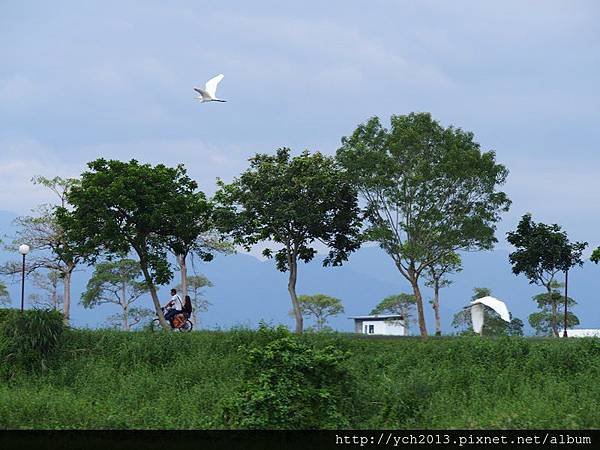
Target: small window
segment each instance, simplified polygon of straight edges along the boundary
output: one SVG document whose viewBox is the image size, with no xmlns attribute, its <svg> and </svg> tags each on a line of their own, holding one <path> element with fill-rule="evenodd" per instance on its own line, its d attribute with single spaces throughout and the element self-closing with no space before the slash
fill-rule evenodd
<svg viewBox="0 0 600 450">
<path fill-rule="evenodd" d="M 374 334 L 374 325 L 369 325 L 368 332 L 370 334 Z"/>
</svg>

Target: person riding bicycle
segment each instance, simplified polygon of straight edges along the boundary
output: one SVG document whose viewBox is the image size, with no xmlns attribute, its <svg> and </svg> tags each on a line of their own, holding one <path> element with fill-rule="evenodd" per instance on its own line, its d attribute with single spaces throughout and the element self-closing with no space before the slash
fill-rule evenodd
<svg viewBox="0 0 600 450">
<path fill-rule="evenodd" d="M 169 321 L 173 328 L 173 319 L 176 315 L 181 313 L 184 308 L 181 298 L 177 293 L 177 289 L 171 289 L 171 298 L 169 302 L 165 305 L 165 309 L 168 311 L 164 314 L 165 320 Z"/>
<path fill-rule="evenodd" d="M 185 298 L 183 306 L 182 311 L 186 319 L 189 319 L 192 313 L 192 304 L 191 299 L 189 295 L 186 295 Z"/>
</svg>

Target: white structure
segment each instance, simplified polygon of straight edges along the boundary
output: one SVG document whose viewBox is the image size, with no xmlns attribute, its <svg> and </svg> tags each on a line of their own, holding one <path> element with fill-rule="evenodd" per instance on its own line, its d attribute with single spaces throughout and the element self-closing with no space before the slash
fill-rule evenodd
<svg viewBox="0 0 600 450">
<path fill-rule="evenodd" d="M 471 314 L 471 318 L 474 332 L 475 332 L 481 335 L 482 333 L 484 321 L 484 307 L 489 307 L 499 314 L 502 319 L 507 322 L 510 322 L 510 314 L 504 302 L 489 296 L 486 296 L 471 302 L 471 305 L 464 308 L 470 308 Z"/>
<path fill-rule="evenodd" d="M 567 329 L 567 337 L 600 337 L 600 329 Z M 562 331 L 560 331 L 558 336 L 562 336 Z"/>
<path fill-rule="evenodd" d="M 355 320 L 355 332 L 370 335 L 385 335 L 404 336 L 408 335 L 408 330 L 405 326 L 403 315 L 368 315 L 366 316 L 354 316 L 349 318 Z"/>
</svg>

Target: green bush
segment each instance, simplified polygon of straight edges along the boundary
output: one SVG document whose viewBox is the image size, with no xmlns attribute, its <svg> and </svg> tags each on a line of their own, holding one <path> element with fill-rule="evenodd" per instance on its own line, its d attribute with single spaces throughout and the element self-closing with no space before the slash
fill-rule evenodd
<svg viewBox="0 0 600 450">
<path fill-rule="evenodd" d="M 3 319 L 0 323 L 0 369 L 4 378 L 12 378 L 20 370 L 27 372 L 35 372 L 47 370 L 49 364 L 56 356 L 60 346 L 65 328 L 62 315 L 54 310 L 28 310 L 23 312 L 16 310 L 10 310 L 3 314 Z"/>
<path fill-rule="evenodd" d="M 240 389 L 227 403 L 224 409 L 225 421 L 230 427 L 248 429 L 299 429 L 338 428 L 350 426 L 351 393 L 354 388 L 351 377 L 345 365 L 349 354 L 330 346 L 320 348 L 313 346 L 280 326 L 274 331 L 262 326 L 257 335 L 272 337 L 275 333 L 275 340 L 263 345 L 256 345 L 248 351 L 247 363 L 244 368 L 244 382 Z"/>
</svg>

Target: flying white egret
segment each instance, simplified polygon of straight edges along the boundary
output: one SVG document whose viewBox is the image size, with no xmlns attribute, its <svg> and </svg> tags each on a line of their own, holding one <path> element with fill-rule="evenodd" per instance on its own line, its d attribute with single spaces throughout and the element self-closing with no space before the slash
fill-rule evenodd
<svg viewBox="0 0 600 450">
<path fill-rule="evenodd" d="M 195 97 L 203 102 L 208 102 L 215 101 L 220 102 L 224 102 L 227 100 L 218 99 L 216 96 L 216 92 L 217 86 L 222 79 L 224 78 L 224 74 L 220 74 L 207 81 L 203 89 L 201 89 L 196 87 L 192 88 L 201 96 Z"/>
<path fill-rule="evenodd" d="M 470 308 L 473 330 L 477 333 L 481 335 L 482 333 L 484 321 L 484 307 L 489 307 L 499 314 L 502 319 L 507 322 L 510 322 L 510 315 L 505 303 L 491 296 L 486 296 L 479 299 L 472 301 L 470 305 L 464 308 Z"/>
</svg>

